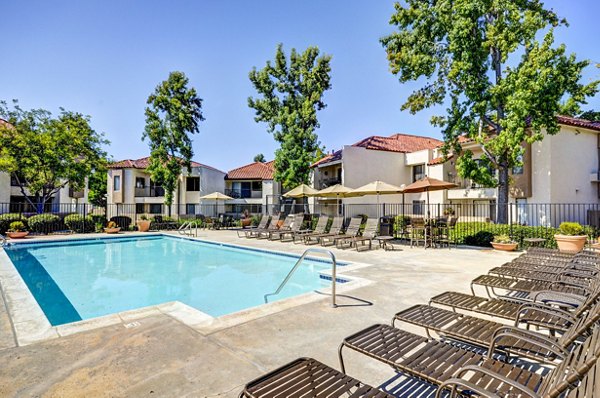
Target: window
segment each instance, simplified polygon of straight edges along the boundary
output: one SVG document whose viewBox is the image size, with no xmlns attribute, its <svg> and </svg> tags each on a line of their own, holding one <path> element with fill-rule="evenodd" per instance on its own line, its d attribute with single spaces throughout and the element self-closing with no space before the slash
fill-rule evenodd
<svg viewBox="0 0 600 398">
<path fill-rule="evenodd" d="M 514 175 L 518 175 L 523 174 L 524 170 L 523 161 L 523 154 L 521 154 L 517 157 L 516 161 L 518 165 L 513 167 L 512 170 L 512 174 Z"/>
<path fill-rule="evenodd" d="M 135 187 L 138 188 L 145 188 L 145 184 L 146 180 L 144 177 L 136 177 L 135 183 Z"/>
<path fill-rule="evenodd" d="M 420 215 L 424 214 L 425 201 L 423 201 L 413 200 L 413 214 L 418 215 Z"/>
<path fill-rule="evenodd" d="M 154 214 L 162 214 L 162 204 L 150 204 L 149 207 L 149 213 Z"/>
<path fill-rule="evenodd" d="M 117 175 L 113 177 L 113 190 L 116 191 L 120 191 L 121 189 L 121 176 L 119 175 Z"/>
<path fill-rule="evenodd" d="M 252 191 L 262 191 L 262 181 L 253 181 L 252 184 Z"/>
<path fill-rule="evenodd" d="M 419 165 L 413 166 L 413 182 L 417 181 L 425 177 L 425 166 L 426 165 L 423 164 Z"/>
<path fill-rule="evenodd" d="M 241 185 L 241 190 L 240 197 L 243 198 L 250 198 L 251 196 L 251 182 L 242 182 Z"/>
<path fill-rule="evenodd" d="M 145 212 L 145 204 L 143 203 L 136 203 L 136 209 L 135 207 L 136 214 L 146 213 Z"/>
<path fill-rule="evenodd" d="M 196 205 L 194 204 L 186 204 L 186 214 L 188 215 L 192 215 L 196 214 L 195 207 L 196 209 Z"/>
<path fill-rule="evenodd" d="M 189 192 L 196 192 L 200 191 L 200 177 L 187 177 L 186 180 L 186 190 Z"/>
</svg>

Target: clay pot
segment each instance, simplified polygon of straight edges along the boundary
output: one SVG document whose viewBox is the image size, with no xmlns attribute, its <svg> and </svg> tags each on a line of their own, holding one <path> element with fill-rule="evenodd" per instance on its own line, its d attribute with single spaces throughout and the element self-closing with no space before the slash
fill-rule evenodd
<svg viewBox="0 0 600 398">
<path fill-rule="evenodd" d="M 149 220 L 138 220 L 136 224 L 137 224 L 137 227 L 138 231 L 143 232 L 148 232 L 150 229 L 151 221 Z"/>
<path fill-rule="evenodd" d="M 492 245 L 494 249 L 504 251 L 512 251 L 516 250 L 518 244 L 516 243 L 501 243 L 491 242 Z"/>
<path fill-rule="evenodd" d="M 571 253 L 577 253 L 583 250 L 584 247 L 587 240 L 587 236 L 583 235 L 575 235 L 577 236 L 556 234 L 554 237 L 557 243 L 560 252 Z"/>
<path fill-rule="evenodd" d="M 241 219 L 241 225 L 243 228 L 251 226 L 252 222 L 252 219 L 250 218 L 244 218 L 246 219 Z"/>
<path fill-rule="evenodd" d="M 26 237 L 29 233 L 28 231 L 24 231 L 20 232 L 7 232 L 7 236 L 12 239 L 21 239 Z"/>
<path fill-rule="evenodd" d="M 104 228 L 104 232 L 110 234 L 115 234 L 120 232 L 121 228 L 120 227 L 117 227 L 113 228 Z"/>
</svg>

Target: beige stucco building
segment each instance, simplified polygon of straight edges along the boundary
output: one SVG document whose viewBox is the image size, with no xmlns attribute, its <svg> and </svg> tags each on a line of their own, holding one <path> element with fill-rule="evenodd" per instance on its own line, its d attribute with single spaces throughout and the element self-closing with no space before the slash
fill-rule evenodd
<svg viewBox="0 0 600 398">
<path fill-rule="evenodd" d="M 109 164 L 107 188 L 107 203 L 111 209 L 111 215 L 126 215 L 133 218 L 136 214 L 169 214 L 168 210 L 164 204 L 164 188 L 152 181 L 147 170 L 149 157 L 133 160 L 125 160 Z M 224 192 L 224 179 L 225 173 L 212 167 L 196 162 L 192 162 L 191 173 L 183 166 L 171 208 L 171 215 L 194 215 L 203 213 L 200 197 L 215 192 Z"/>
<path fill-rule="evenodd" d="M 267 162 L 254 162 L 229 171 L 225 177 L 225 194 L 235 199 L 233 199 L 225 204 L 226 212 L 231 213 L 238 214 L 246 212 L 253 214 L 258 213 L 272 213 L 272 207 L 279 204 L 281 193 L 281 183 L 274 181 L 274 161 Z"/>
</svg>

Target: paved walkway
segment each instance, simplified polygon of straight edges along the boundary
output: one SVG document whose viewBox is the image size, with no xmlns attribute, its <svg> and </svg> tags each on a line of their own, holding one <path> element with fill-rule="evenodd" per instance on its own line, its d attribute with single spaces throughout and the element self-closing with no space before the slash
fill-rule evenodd
<svg viewBox="0 0 600 398">
<path fill-rule="evenodd" d="M 332 309 L 327 298 L 248 321 L 238 325 L 204 333 L 196 331 L 166 315 L 152 315 L 131 324 L 120 324 L 21 347 L 17 347 L 3 299 L 0 303 L 0 397 L 36 397 L 145 396 L 234 397 L 239 393 L 241 385 L 268 370 L 301 356 L 311 356 L 337 368 L 337 348 L 344 337 L 374 323 L 388 323 L 395 312 L 417 303 L 426 303 L 431 296 L 447 290 L 468 291 L 469 281 L 478 275 L 513 258 L 516 254 L 474 249 L 412 249 L 403 246 L 399 252 L 378 250 L 363 252 L 333 250 L 341 260 L 375 264 L 347 273 L 374 281 L 347 294 L 373 303 L 368 307 L 351 298 L 340 297 L 341 307 Z M 390 385 L 398 382 L 390 368 L 350 352 L 347 356 L 347 372 L 377 387 L 392 380 Z M 201 238 L 297 253 L 302 253 L 304 246 L 284 243 L 238 239 L 234 231 L 201 231 Z M 423 330 L 411 329 L 419 334 Z"/>
</svg>

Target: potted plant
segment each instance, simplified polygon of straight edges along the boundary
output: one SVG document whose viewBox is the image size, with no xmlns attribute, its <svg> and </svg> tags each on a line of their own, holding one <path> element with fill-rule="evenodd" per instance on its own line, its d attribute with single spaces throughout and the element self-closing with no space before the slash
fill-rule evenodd
<svg viewBox="0 0 600 398">
<path fill-rule="evenodd" d="M 455 215 L 455 211 L 454 208 L 450 207 L 448 207 L 443 210 L 443 215 L 448 216 L 453 216 Z"/>
<path fill-rule="evenodd" d="M 555 234 L 554 237 L 561 252 L 570 253 L 577 253 L 583 250 L 587 239 L 583 228 L 578 222 L 562 222 L 559 227 L 559 234 Z"/>
<path fill-rule="evenodd" d="M 9 229 L 7 231 L 7 236 L 12 239 L 20 239 L 26 237 L 29 233 L 26 229 L 25 224 L 21 221 L 14 221 L 9 225 Z"/>
<path fill-rule="evenodd" d="M 514 251 L 517 247 L 518 243 L 514 241 L 507 235 L 496 235 L 491 243 L 494 248 L 494 249 L 498 250 L 507 251 Z"/>
<path fill-rule="evenodd" d="M 114 221 L 110 221 L 104 229 L 104 233 L 115 234 L 119 232 L 120 232 L 121 228 L 117 226 L 117 225 Z"/>
<path fill-rule="evenodd" d="M 150 230 L 151 221 L 148 218 L 145 214 L 143 214 L 138 218 L 140 219 L 136 222 L 138 231 L 142 232 L 146 232 Z"/>
</svg>

